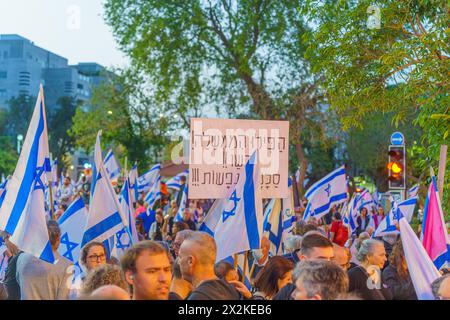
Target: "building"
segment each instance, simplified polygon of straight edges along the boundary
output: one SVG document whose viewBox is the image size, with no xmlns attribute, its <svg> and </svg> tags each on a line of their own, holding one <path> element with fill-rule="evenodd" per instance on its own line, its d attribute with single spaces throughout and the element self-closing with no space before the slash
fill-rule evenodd
<svg viewBox="0 0 450 320">
<path fill-rule="evenodd" d="M 104 76 L 106 71 L 104 67 L 96 63 L 80 63 L 76 65 L 69 65 L 67 59 L 37 46 L 29 40 L 21 36 L 12 34 L 13 35 L 0 35 L 0 108 L 8 108 L 8 101 L 12 98 L 24 94 L 36 96 L 41 82 L 44 86 L 45 98 L 47 109 L 54 108 L 57 104 L 59 98 L 70 96 L 86 103 L 91 99 L 92 93 L 92 89 L 107 79 Z"/>
</svg>

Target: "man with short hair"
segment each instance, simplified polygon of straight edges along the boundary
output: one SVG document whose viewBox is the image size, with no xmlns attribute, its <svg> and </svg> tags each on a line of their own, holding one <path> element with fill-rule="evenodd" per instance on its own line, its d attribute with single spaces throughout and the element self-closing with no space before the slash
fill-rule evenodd
<svg viewBox="0 0 450 320">
<path fill-rule="evenodd" d="M 433 281 L 431 285 L 432 291 L 435 298 L 435 299 L 440 300 L 450 300 L 450 274 L 447 274 L 440 277 Z"/>
<path fill-rule="evenodd" d="M 174 240 L 172 243 L 172 249 L 174 258 L 178 257 L 180 247 L 184 240 L 193 234 L 194 231 L 187 229 L 186 230 L 182 230 L 177 232 Z"/>
<path fill-rule="evenodd" d="M 320 260 L 331 261 L 334 257 L 333 243 L 327 238 L 319 234 L 315 233 L 317 231 L 310 231 L 303 236 L 302 242 L 301 249 L 290 254 L 284 256 L 290 260 L 296 265 L 299 261 L 311 261 Z M 274 297 L 273 300 L 291 300 L 291 295 L 295 288 L 295 285 L 293 283 L 285 285 Z"/>
<path fill-rule="evenodd" d="M 178 257 L 181 271 L 183 278 L 192 284 L 193 290 L 186 300 L 240 300 L 240 294 L 233 286 L 222 279 L 218 279 L 214 271 L 217 248 L 213 237 L 204 232 L 195 231 L 186 239 L 182 243 L 180 248 Z"/>
<path fill-rule="evenodd" d="M 190 230 L 195 231 L 196 231 L 196 226 L 194 221 L 192 221 L 191 216 L 190 208 L 188 207 L 186 207 L 183 212 L 182 217 L 182 222 L 186 223 L 189 227 Z"/>
<path fill-rule="evenodd" d="M 334 256 L 333 261 L 338 265 L 345 271 L 349 271 L 348 270 L 350 266 L 350 262 L 351 256 L 350 251 L 348 248 L 340 246 L 334 243 L 333 242 L 333 246 Z"/>
<path fill-rule="evenodd" d="M 136 244 L 126 251 L 121 260 L 121 265 L 127 282 L 132 288 L 132 300 L 168 300 L 172 274 L 170 260 L 167 252 L 163 246 L 154 241 L 147 240 Z"/>
<path fill-rule="evenodd" d="M 163 240 L 162 236 L 163 218 L 163 213 L 162 209 L 158 208 L 156 211 L 155 216 L 155 220 L 152 224 L 150 228 L 149 234 L 150 240 L 157 241 L 161 241 Z"/>
<path fill-rule="evenodd" d="M 60 198 L 61 204 L 63 204 L 67 206 L 71 203 L 72 197 L 74 193 L 74 189 L 71 183 L 71 179 L 68 176 L 64 178 L 64 180 L 63 184 L 60 188 Z"/>
<path fill-rule="evenodd" d="M 56 263 L 52 264 L 39 259 L 32 255 L 26 252 L 20 255 L 17 261 L 17 266 L 16 275 L 17 281 L 20 287 L 21 300 L 67 300 L 69 297 L 71 281 L 73 277 L 73 263 L 59 254 L 57 250 L 60 244 L 61 231 L 57 222 L 51 219 L 47 223 L 48 234 L 53 253 Z"/>
<path fill-rule="evenodd" d="M 292 298 L 295 300 L 335 300 L 339 298 L 343 298 L 348 291 L 349 285 L 349 280 L 347 274 L 343 269 L 333 262 L 321 260 L 309 261 L 304 260 L 299 263 L 294 270 L 293 275 L 296 287 L 292 294 Z"/>
</svg>

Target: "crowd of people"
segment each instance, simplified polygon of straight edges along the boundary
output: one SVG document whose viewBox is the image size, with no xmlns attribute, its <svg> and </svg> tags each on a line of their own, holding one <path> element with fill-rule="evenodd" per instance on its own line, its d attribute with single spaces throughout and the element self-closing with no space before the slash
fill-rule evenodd
<svg viewBox="0 0 450 320">
<path fill-rule="evenodd" d="M 141 194 L 135 206 L 135 218 L 139 241 L 126 250 L 119 259 L 110 255 L 102 242 L 90 242 L 82 248 L 79 261 L 83 272 L 74 278 L 73 264 L 57 252 L 61 242 L 61 232 L 57 220 L 74 199 L 81 196 L 88 205 L 90 185 L 86 178 L 76 185 L 72 184 L 69 177 L 65 179 L 59 190 L 61 203 L 54 216 L 47 224 L 51 248 L 57 260 L 55 264 L 48 263 L 20 250 L 8 240 L 8 234 L 0 234 L 7 246 L 3 256 L 8 258 L 8 264 L 4 275 L 0 275 L 0 299 L 25 300 L 95 299 L 120 300 L 336 300 L 340 299 L 363 300 L 416 300 L 417 296 L 407 266 L 401 240 L 397 234 L 373 239 L 372 234 L 384 216 L 384 209 L 380 207 L 369 213 L 367 208 L 362 208 L 355 234 L 348 234 L 348 229 L 343 224 L 339 206 L 334 208 L 321 220 L 303 221 L 301 210 L 296 213 L 296 221 L 292 233 L 284 241 L 284 254 L 276 255 L 271 252 L 269 239 L 263 235 L 259 248 L 245 254 L 248 270 L 240 268 L 236 262 L 216 261 L 217 248 L 214 238 L 207 233 L 198 230 L 213 201 L 208 200 L 192 200 L 184 210 L 182 220 L 175 222 L 175 217 L 181 204 L 181 195 L 186 185 L 186 179 L 181 179 L 181 186 L 177 193 L 171 193 L 162 185 L 162 198 L 150 209 L 144 201 L 145 194 Z M 442 276 L 430 285 L 436 299 L 450 299 L 450 274 L 442 269 Z M 150 220 L 148 210 L 155 210 L 154 221 Z"/>
</svg>

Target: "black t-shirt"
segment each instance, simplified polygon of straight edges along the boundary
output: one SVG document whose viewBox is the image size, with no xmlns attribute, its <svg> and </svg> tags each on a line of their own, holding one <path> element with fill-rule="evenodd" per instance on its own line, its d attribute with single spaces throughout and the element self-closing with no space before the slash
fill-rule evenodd
<svg viewBox="0 0 450 320">
<path fill-rule="evenodd" d="M 7 300 L 20 300 L 21 298 L 20 287 L 16 278 L 17 262 L 19 256 L 24 252 L 20 252 L 14 256 L 9 260 L 8 265 L 5 272 L 4 284 L 8 293 L 8 297 Z"/>
<path fill-rule="evenodd" d="M 187 298 L 187 300 L 240 300 L 241 296 L 240 294 L 232 285 L 221 279 L 215 280 L 208 280 L 201 283 L 197 288 L 193 290 Z"/>
</svg>

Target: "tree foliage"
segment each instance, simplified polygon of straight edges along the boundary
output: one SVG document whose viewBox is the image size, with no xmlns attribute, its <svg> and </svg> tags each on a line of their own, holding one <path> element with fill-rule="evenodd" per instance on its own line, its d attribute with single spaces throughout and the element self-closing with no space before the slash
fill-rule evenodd
<svg viewBox="0 0 450 320">
<path fill-rule="evenodd" d="M 366 119 L 373 111 L 390 112 L 393 117 L 392 122 L 396 125 L 417 116 L 413 123 L 420 126 L 423 131 L 423 136 L 420 142 L 421 148 L 415 148 L 415 156 L 419 155 L 415 167 L 427 172 L 430 165 L 437 168 L 440 144 L 450 144 L 449 97 L 449 84 L 448 71 L 450 67 L 448 32 L 448 21 L 449 3 L 445 1 L 398 1 L 390 0 L 376 3 L 376 7 L 380 9 L 381 27 L 368 29 L 367 21 L 373 13 L 370 7 L 374 5 L 373 1 L 361 0 L 359 1 L 305 1 L 302 7 L 302 14 L 308 16 L 309 21 L 315 28 L 305 36 L 309 44 L 305 55 L 312 60 L 313 70 L 324 74 L 324 85 L 329 103 L 342 119 L 344 129 L 355 127 L 366 129 Z M 443 202 L 447 207 L 450 199 L 449 183 L 447 182 Z M 447 181 L 450 174 L 450 159 L 447 164 Z"/>
</svg>

